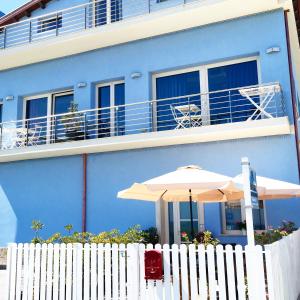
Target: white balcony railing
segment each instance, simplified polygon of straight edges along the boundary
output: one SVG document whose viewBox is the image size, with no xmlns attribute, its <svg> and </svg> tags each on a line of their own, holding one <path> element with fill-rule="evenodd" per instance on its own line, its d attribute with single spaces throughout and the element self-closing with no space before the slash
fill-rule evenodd
<svg viewBox="0 0 300 300">
<path fill-rule="evenodd" d="M 285 112 L 281 88 L 278 83 L 216 91 L 206 93 L 187 95 L 172 98 L 148 101 L 109 107 L 46 116 L 37 118 L 6 122 L 0 124 L 0 149 L 4 150 L 81 140 L 99 139 L 104 138 L 167 130 L 171 131 L 220 124 L 242 122 L 254 122 L 258 120 L 285 116 Z"/>
<path fill-rule="evenodd" d="M 25 20 L 8 25 L 0 28 L 0 49 L 5 49 L 20 45 L 27 44 L 43 40 L 76 32 L 88 30 L 97 27 L 104 26 L 111 23 L 119 22 L 125 19 L 140 15 L 145 15 L 163 9 L 176 6 L 184 5 L 191 2 L 204 1 L 202 0 L 170 0 L 166 1 L 152 0 L 98 0 L 89 3 L 54 12 L 33 18 L 29 18 Z"/>
</svg>

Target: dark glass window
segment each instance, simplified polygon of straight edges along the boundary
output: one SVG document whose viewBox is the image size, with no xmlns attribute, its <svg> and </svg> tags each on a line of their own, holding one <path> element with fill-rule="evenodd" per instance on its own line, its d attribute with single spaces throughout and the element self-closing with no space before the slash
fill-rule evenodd
<svg viewBox="0 0 300 300">
<path fill-rule="evenodd" d="M 39 143 L 41 143 L 46 140 L 47 132 L 47 113 L 48 101 L 48 97 L 43 97 L 41 98 L 34 99 L 28 100 L 26 102 L 26 119 L 28 119 L 27 124 L 27 128 L 31 129 L 32 133 L 35 137 L 39 138 Z"/>
<path fill-rule="evenodd" d="M 157 102 L 157 130 L 168 130 L 175 129 L 177 125 L 175 118 L 177 118 L 173 114 L 172 109 L 176 108 L 176 106 L 194 104 L 201 109 L 201 103 L 199 95 L 190 97 L 183 97 L 187 95 L 200 94 L 200 75 L 198 70 L 193 72 L 183 73 L 164 77 L 160 77 L 156 79 L 156 96 L 157 100 L 166 99 Z"/>
<path fill-rule="evenodd" d="M 258 84 L 258 80 L 257 61 L 246 62 L 208 69 L 209 92 L 231 89 L 235 90 L 211 93 L 209 98 L 210 104 L 210 116 L 211 124 L 215 124 L 235 122 L 246 121 L 251 115 L 255 111 L 255 107 L 245 97 L 241 96 L 237 88 L 249 86 Z M 255 101 L 259 102 L 258 96 Z"/>
<path fill-rule="evenodd" d="M 3 106 L 4 105 L 0 104 L 0 123 L 2 123 L 2 118 L 3 110 Z"/>
<path fill-rule="evenodd" d="M 106 86 L 102 86 L 98 88 L 98 105 L 99 109 L 98 118 L 98 137 L 106 137 L 112 135 L 125 135 L 125 109 L 123 105 L 125 104 L 125 83 L 113 83 Z M 117 108 L 111 109 L 111 106 L 121 106 Z M 112 116 L 114 120 L 114 124 L 112 124 Z"/>
<path fill-rule="evenodd" d="M 58 15 L 48 17 L 44 19 L 40 19 L 38 25 L 38 33 L 40 33 L 52 30 L 58 29 L 62 27 L 62 14 L 58 14 Z"/>
<path fill-rule="evenodd" d="M 105 0 L 101 0 L 95 3 L 95 20 L 96 26 L 99 26 L 107 24 L 107 1 Z M 121 20 L 122 18 L 122 0 L 111 0 L 111 22 L 115 22 Z"/>
</svg>

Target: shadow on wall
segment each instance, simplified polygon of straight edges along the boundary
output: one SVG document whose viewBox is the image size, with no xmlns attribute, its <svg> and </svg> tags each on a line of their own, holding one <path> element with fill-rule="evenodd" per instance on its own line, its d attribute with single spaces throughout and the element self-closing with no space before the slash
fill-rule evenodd
<svg viewBox="0 0 300 300">
<path fill-rule="evenodd" d="M 6 194 L 1 185 L 0 186 L 0 247 L 8 245 L 6 244 L 8 243 L 16 240 L 17 226 L 17 218 L 15 213 L 12 207 Z"/>
</svg>

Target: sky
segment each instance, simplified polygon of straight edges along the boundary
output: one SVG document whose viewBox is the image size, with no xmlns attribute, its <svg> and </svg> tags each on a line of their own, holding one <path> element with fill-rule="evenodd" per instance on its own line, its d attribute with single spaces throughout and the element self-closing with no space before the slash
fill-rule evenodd
<svg viewBox="0 0 300 300">
<path fill-rule="evenodd" d="M 27 2 L 29 2 L 29 0 L 0 0 L 0 11 L 4 12 L 6 14 L 10 12 L 16 8 L 26 3 Z"/>
</svg>

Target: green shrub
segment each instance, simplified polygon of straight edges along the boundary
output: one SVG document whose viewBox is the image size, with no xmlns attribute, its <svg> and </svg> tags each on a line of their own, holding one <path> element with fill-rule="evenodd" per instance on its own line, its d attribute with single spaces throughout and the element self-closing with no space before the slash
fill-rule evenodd
<svg viewBox="0 0 300 300">
<path fill-rule="evenodd" d="M 33 221 L 31 227 L 34 231 L 35 235 L 31 242 L 36 244 L 37 243 L 78 243 L 97 243 L 95 244 L 104 243 L 102 244 L 108 243 L 112 244 L 115 243 L 117 244 L 142 243 L 148 244 L 149 243 L 155 244 L 159 242 L 159 237 L 156 228 L 150 228 L 146 230 L 142 230 L 140 226 L 138 225 L 131 227 L 123 233 L 116 229 L 109 231 L 100 232 L 99 234 L 94 234 L 87 232 L 75 232 L 71 233 L 73 226 L 70 224 L 64 226 L 65 230 L 69 233 L 67 235 L 63 235 L 60 233 L 56 233 L 52 235 L 46 239 L 42 239 L 39 235 L 40 230 L 42 230 L 44 226 L 40 221 Z"/>
<path fill-rule="evenodd" d="M 294 222 L 288 221 L 282 221 L 282 223 L 278 228 L 265 231 L 261 233 L 255 233 L 255 238 L 256 244 L 261 245 L 265 245 L 273 243 L 279 240 L 283 237 L 288 235 L 297 229 Z"/>
</svg>

